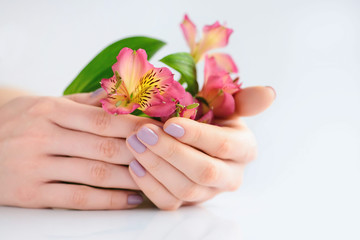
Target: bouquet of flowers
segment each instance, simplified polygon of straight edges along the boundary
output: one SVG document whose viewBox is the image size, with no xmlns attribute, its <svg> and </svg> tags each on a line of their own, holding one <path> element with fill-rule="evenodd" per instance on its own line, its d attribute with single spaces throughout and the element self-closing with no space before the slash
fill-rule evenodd
<svg viewBox="0 0 360 240">
<path fill-rule="evenodd" d="M 183 52 L 171 54 L 159 60 L 180 74 L 180 78 L 176 81 L 171 70 L 166 67 L 156 67 L 148 61 L 165 43 L 156 39 L 145 37 L 133 37 L 120 40 L 107 47 L 92 60 L 80 73 L 63 93 L 68 94 L 93 91 L 99 87 L 99 80 L 102 88 L 107 92 L 107 97 L 101 100 L 102 106 L 109 114 L 131 114 L 155 118 L 164 121 L 172 117 L 184 117 L 207 123 L 212 123 L 214 117 L 225 118 L 233 114 L 235 110 L 235 103 L 233 95 L 240 90 L 241 85 L 237 76 L 238 70 L 230 55 L 218 52 L 214 53 L 209 51 L 218 48 L 225 47 L 233 30 L 217 22 L 211 25 L 204 26 L 201 38 L 197 40 L 197 28 L 186 14 L 180 26 L 191 52 Z M 205 60 L 204 75 L 204 83 L 200 92 L 197 80 L 197 62 Z"/>
</svg>

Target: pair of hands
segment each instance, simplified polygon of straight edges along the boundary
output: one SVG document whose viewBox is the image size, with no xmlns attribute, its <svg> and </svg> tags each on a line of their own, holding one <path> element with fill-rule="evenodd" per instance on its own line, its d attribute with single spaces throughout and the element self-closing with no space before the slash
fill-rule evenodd
<svg viewBox="0 0 360 240">
<path fill-rule="evenodd" d="M 98 100 L 105 96 L 101 94 L 77 94 L 61 98 L 39 97 L 20 97 L 2 106 L 0 110 L 0 205 L 6 205 L 35 208 L 106 209 L 122 209 L 133 208 L 141 204 L 143 199 L 139 193 L 139 189 L 160 209 L 172 210 L 184 205 L 196 204 L 207 200 L 224 191 L 234 191 L 240 186 L 245 165 L 256 157 L 256 144 L 254 136 L 239 117 L 253 115 L 263 111 L 273 102 L 275 95 L 271 88 L 263 87 L 244 88 L 236 96 L 236 113 L 232 119 L 217 120 L 217 126 L 199 123 L 190 119 L 176 118 L 169 119 L 165 124 L 149 119 L 130 115 L 112 116 L 98 107 Z"/>
</svg>

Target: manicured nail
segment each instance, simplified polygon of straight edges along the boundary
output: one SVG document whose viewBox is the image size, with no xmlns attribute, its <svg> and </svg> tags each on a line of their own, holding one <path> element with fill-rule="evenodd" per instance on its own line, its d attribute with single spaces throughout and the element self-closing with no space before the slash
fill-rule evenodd
<svg viewBox="0 0 360 240">
<path fill-rule="evenodd" d="M 270 86 L 266 86 L 266 87 L 271 89 L 273 92 L 274 94 L 274 98 L 275 100 L 277 95 L 275 89 L 274 88 Z"/>
<path fill-rule="evenodd" d="M 145 176 L 146 172 L 146 171 L 142 166 L 137 160 L 132 160 L 134 161 L 131 161 L 129 165 L 132 170 L 138 177 L 142 177 Z"/>
<path fill-rule="evenodd" d="M 165 132 L 174 137 L 178 137 L 177 138 L 184 136 L 185 132 L 184 128 L 177 124 L 173 123 L 171 123 L 171 124 L 167 126 L 164 130 Z"/>
<path fill-rule="evenodd" d="M 130 194 L 132 195 L 128 195 L 128 197 L 127 201 L 128 205 L 138 205 L 142 203 L 143 201 L 143 197 L 141 195 L 137 194 Z"/>
<path fill-rule="evenodd" d="M 142 127 L 137 133 L 137 135 L 138 139 L 139 139 L 147 144 L 151 145 L 155 145 L 158 141 L 158 137 L 154 131 L 149 128 L 145 127 Z"/>
<path fill-rule="evenodd" d="M 105 90 L 101 87 L 100 88 L 94 91 L 90 96 L 92 98 L 96 97 L 97 96 Z"/>
<path fill-rule="evenodd" d="M 131 136 L 127 138 L 127 141 L 132 148 L 138 153 L 142 153 L 146 150 L 146 146 L 138 140 L 137 136 L 135 135 L 137 134 L 135 134 L 131 135 Z"/>
</svg>

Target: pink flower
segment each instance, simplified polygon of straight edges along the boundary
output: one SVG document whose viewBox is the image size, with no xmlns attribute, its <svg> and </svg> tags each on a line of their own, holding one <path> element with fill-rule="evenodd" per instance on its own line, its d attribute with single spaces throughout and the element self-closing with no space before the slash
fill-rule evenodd
<svg viewBox="0 0 360 240">
<path fill-rule="evenodd" d="M 131 113 L 136 109 L 141 110 L 148 115 L 154 117 L 162 117 L 171 115 L 176 110 L 176 102 L 186 94 L 184 88 L 177 82 L 173 79 L 173 75 L 167 67 L 156 68 L 147 61 L 147 53 L 142 49 L 135 51 L 128 48 L 123 48 L 117 57 L 117 61 L 112 67 L 114 74 L 112 78 L 101 80 L 101 85 L 106 91 L 108 95 L 107 98 L 101 100 L 102 105 L 105 110 L 112 114 L 126 114 Z"/>
<path fill-rule="evenodd" d="M 195 119 L 195 117 L 196 117 L 199 105 L 198 100 L 194 99 L 192 95 L 188 92 L 185 92 L 185 93 L 184 97 L 179 100 L 176 104 L 176 108 L 175 113 L 174 113 L 170 116 L 164 117 L 161 119 L 163 123 L 164 122 L 167 121 L 169 118 L 174 117 L 182 117 L 191 119 Z"/>
<path fill-rule="evenodd" d="M 196 43 L 196 31 L 197 33 L 196 26 L 192 22 L 186 14 L 182 23 L 181 22 L 181 27 L 184 34 L 186 40 L 191 50 L 191 54 L 196 62 L 198 62 L 206 52 L 212 49 L 224 47 L 228 44 L 229 38 L 233 30 L 222 25 L 218 22 L 216 22 L 212 25 L 208 25 L 204 26 L 203 31 L 203 35 L 200 41 Z"/>
<path fill-rule="evenodd" d="M 204 85 L 202 89 L 197 95 L 207 101 L 202 106 L 202 113 L 205 114 L 210 111 L 212 111 L 215 117 L 227 117 L 234 113 L 235 109 L 235 102 L 233 94 L 240 90 L 240 85 L 237 83 L 238 79 L 233 80 L 228 72 L 224 69 L 219 66 L 214 57 L 205 57 L 205 76 Z"/>
<path fill-rule="evenodd" d="M 214 57 L 215 60 L 218 66 L 223 69 L 230 73 L 238 73 L 238 69 L 234 61 L 230 55 L 229 54 L 221 53 L 213 53 L 208 56 L 213 57 Z"/>
<path fill-rule="evenodd" d="M 212 109 L 211 111 L 210 109 L 207 113 L 200 117 L 197 121 L 200 122 L 210 124 L 212 123 L 214 116 Z"/>
<path fill-rule="evenodd" d="M 191 94 L 187 92 L 186 92 L 185 96 L 179 101 L 179 116 L 182 117 L 191 119 L 195 119 L 195 118 L 197 114 L 199 104 L 197 100 L 193 98 Z"/>
</svg>

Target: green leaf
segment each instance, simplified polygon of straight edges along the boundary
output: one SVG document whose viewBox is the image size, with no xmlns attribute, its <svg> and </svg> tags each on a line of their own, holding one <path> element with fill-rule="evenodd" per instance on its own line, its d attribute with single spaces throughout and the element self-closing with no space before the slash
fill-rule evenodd
<svg viewBox="0 0 360 240">
<path fill-rule="evenodd" d="M 84 68 L 67 88 L 64 92 L 64 95 L 73 94 L 73 93 L 90 92 L 95 90 L 99 88 L 100 86 L 99 82 L 104 78 L 108 78 L 112 77 L 114 73 L 111 68 L 116 61 L 116 57 L 119 53 L 122 48 L 127 47 L 136 50 L 140 48 L 144 49 L 147 53 L 149 59 L 160 49 L 166 44 L 164 42 L 156 39 L 145 37 L 139 36 L 131 37 L 120 40 L 110 45 L 103 50 Z"/>
<path fill-rule="evenodd" d="M 146 114 L 142 111 L 138 109 L 136 109 L 131 113 L 130 114 L 132 115 L 141 117 L 145 117 L 153 119 L 159 121 L 161 121 L 161 118 L 159 117 L 150 117 L 150 116 Z"/>
<path fill-rule="evenodd" d="M 188 53 L 174 53 L 176 54 L 171 54 L 167 56 L 160 60 L 162 62 L 177 71 L 181 74 L 181 77 L 179 81 L 182 84 L 186 82 L 187 86 L 186 90 L 192 94 L 194 97 L 198 92 L 198 83 L 196 79 L 196 65 L 194 61 L 192 56 Z"/>
</svg>

